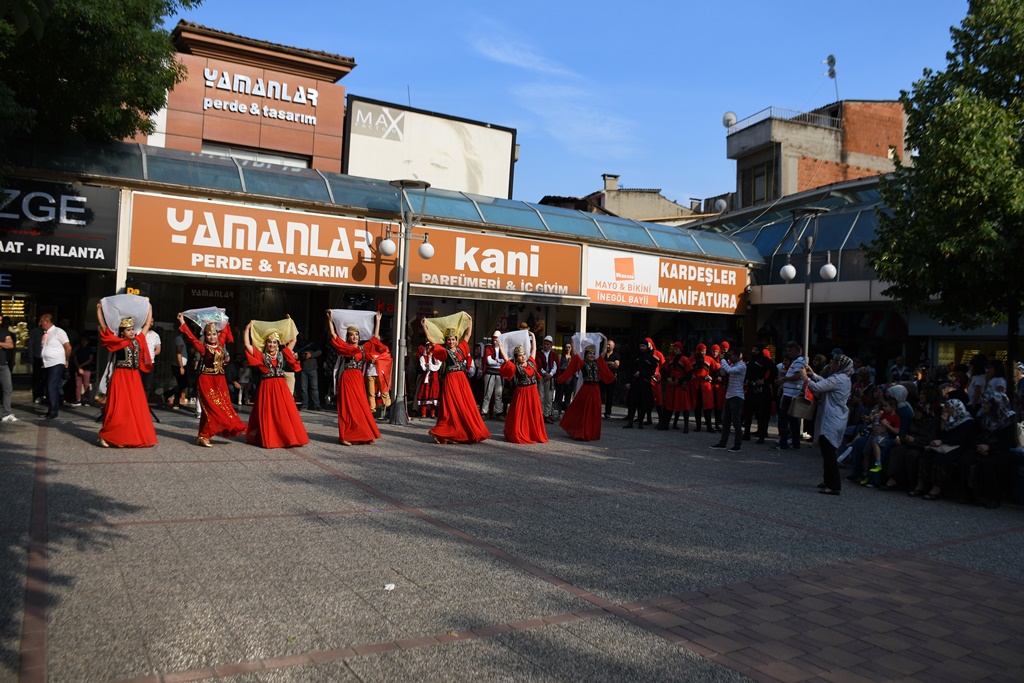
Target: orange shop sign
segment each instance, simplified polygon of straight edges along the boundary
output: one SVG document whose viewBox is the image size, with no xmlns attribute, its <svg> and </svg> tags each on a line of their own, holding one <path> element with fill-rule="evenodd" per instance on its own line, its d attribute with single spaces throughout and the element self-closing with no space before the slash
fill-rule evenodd
<svg viewBox="0 0 1024 683">
<path fill-rule="evenodd" d="M 431 260 L 421 259 L 414 248 L 410 250 L 410 282 L 451 288 L 565 295 L 579 295 L 581 290 L 581 246 L 486 234 L 422 227 L 415 230 L 416 234 L 428 233 L 430 243 L 435 247 L 435 254 Z"/>
<path fill-rule="evenodd" d="M 393 288 L 395 278 L 394 263 L 384 263 L 371 247 L 383 235 L 384 223 L 359 219 L 143 193 L 134 193 L 132 206 L 129 269 L 183 273 L 265 280 Z"/>
<path fill-rule="evenodd" d="M 636 254 L 593 247 L 588 249 L 587 296 L 595 303 L 686 311 L 731 314 L 741 313 L 745 308 L 747 273 L 746 268 L 683 260 L 646 254 Z"/>
</svg>

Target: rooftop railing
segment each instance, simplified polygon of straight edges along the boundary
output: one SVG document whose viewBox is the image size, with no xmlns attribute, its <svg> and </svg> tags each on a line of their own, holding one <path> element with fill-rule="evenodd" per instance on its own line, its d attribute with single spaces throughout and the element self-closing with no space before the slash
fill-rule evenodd
<svg viewBox="0 0 1024 683">
<path fill-rule="evenodd" d="M 842 119 L 819 113 L 806 113 L 774 106 L 765 109 L 753 115 L 738 121 L 728 128 L 728 136 L 768 119 L 776 119 L 812 125 L 837 130 L 842 130 Z"/>
</svg>

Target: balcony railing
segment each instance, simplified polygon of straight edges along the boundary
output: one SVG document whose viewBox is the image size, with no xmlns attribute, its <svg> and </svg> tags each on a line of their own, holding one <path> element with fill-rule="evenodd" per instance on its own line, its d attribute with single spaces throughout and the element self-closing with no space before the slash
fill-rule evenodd
<svg viewBox="0 0 1024 683">
<path fill-rule="evenodd" d="M 728 128 L 728 136 L 768 119 L 776 119 L 812 125 L 837 130 L 842 130 L 842 118 L 833 117 L 823 114 L 802 112 L 773 106 L 765 109 L 755 114 L 737 122 Z"/>
</svg>

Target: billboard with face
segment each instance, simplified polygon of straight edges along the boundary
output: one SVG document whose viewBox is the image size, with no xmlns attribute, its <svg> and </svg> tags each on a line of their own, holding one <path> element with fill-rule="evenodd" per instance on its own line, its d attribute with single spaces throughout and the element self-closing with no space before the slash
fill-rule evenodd
<svg viewBox="0 0 1024 683">
<path fill-rule="evenodd" d="M 353 97 L 349 97 L 349 105 L 346 117 L 346 143 L 344 147 L 343 172 L 350 175 L 380 179 L 415 179 L 429 182 L 433 187 L 492 197 L 511 198 L 516 130 L 490 124 L 442 116 L 402 106 Z"/>
</svg>

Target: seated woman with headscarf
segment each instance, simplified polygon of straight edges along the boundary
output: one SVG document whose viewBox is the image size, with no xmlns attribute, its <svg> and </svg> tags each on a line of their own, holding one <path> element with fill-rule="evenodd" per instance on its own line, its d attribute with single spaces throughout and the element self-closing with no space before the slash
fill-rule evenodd
<svg viewBox="0 0 1024 683">
<path fill-rule="evenodd" d="M 961 502 L 977 503 L 991 509 L 999 506 L 1002 498 L 1001 485 L 1011 477 L 1013 457 L 1011 450 L 1017 446 L 1017 436 L 1016 413 L 1011 410 L 1009 399 L 1004 392 L 987 389 L 982 395 L 976 421 L 978 425 L 973 448 L 965 446 L 957 466 L 957 478 L 961 487 Z"/>
<path fill-rule="evenodd" d="M 300 372 L 300 365 L 292 351 L 295 341 L 294 336 L 288 344 L 282 345 L 280 332 L 272 329 L 261 335 L 253 335 L 254 322 L 250 322 L 244 331 L 244 341 L 248 363 L 251 370 L 259 373 L 260 380 L 247 428 L 246 439 L 248 443 L 266 448 L 285 448 L 305 445 L 310 441 L 298 412 L 293 395 L 288 389 L 284 376 L 286 364 L 296 372 Z"/>
<path fill-rule="evenodd" d="M 533 357 L 527 357 L 524 346 L 516 346 L 513 351 L 513 359 L 506 358 L 498 373 L 513 386 L 511 401 L 506 412 L 503 432 L 507 442 L 523 444 L 544 443 L 548 442 L 537 384 L 539 373 Z M 532 331 L 530 335 L 531 349 L 536 349 L 536 341 Z M 495 350 L 500 356 L 504 356 L 504 351 L 499 344 Z"/>
<path fill-rule="evenodd" d="M 948 399 L 943 405 L 941 413 L 940 436 L 928 444 L 920 461 L 917 486 L 908 494 L 912 496 L 919 496 L 925 500 L 936 500 L 942 496 L 942 488 L 949 473 L 956 468 L 964 448 L 973 444 L 976 428 L 976 424 L 963 402 L 958 399 Z"/>
</svg>

